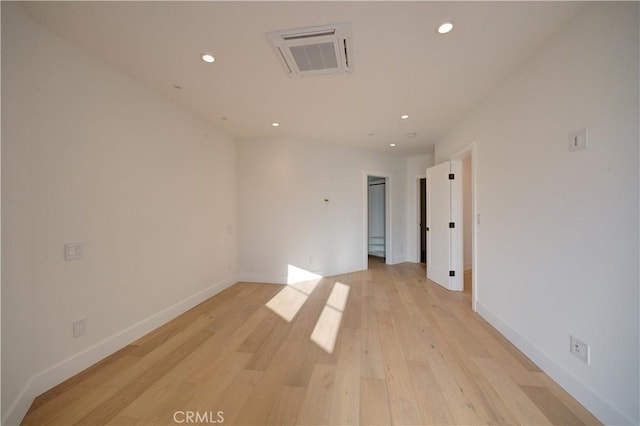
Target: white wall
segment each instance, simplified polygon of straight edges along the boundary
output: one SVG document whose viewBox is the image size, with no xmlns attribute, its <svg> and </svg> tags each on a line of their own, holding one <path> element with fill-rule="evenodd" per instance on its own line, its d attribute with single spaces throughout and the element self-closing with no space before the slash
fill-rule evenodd
<svg viewBox="0 0 640 426">
<path fill-rule="evenodd" d="M 420 252 L 419 248 L 420 242 L 419 213 L 420 206 L 419 201 L 419 179 L 426 177 L 426 169 L 434 165 L 434 155 L 431 151 L 430 153 L 412 157 L 406 159 L 407 217 L 407 225 L 406 229 L 407 241 L 407 260 L 413 262 L 420 262 Z"/>
<path fill-rule="evenodd" d="M 366 174 L 390 177 L 391 203 L 391 243 L 392 257 L 386 261 L 393 264 L 404 260 L 405 228 L 405 160 L 378 155 L 337 145 L 322 144 L 300 141 L 272 140 L 261 139 L 239 142 L 238 150 L 238 244 L 240 279 L 248 281 L 286 282 L 288 264 L 326 276 L 366 269 L 367 234 L 364 225 L 366 216 Z"/>
<path fill-rule="evenodd" d="M 468 270 L 472 268 L 472 196 L 472 167 L 471 156 L 469 155 L 462 160 L 462 176 L 463 208 L 463 242 L 464 248 L 463 257 L 464 271 Z"/>
<path fill-rule="evenodd" d="M 234 281 L 236 257 L 236 197 L 235 142 L 137 83 L 46 31 L 23 14 L 18 4 L 2 3 L 2 411 L 4 423 L 17 424 L 30 403 L 31 398 Z M 85 248 L 83 260 L 64 261 L 63 243 L 80 240 Z M 86 335 L 72 339 L 71 323 L 78 318 L 86 318 Z"/>
<path fill-rule="evenodd" d="M 637 3 L 589 4 L 569 25 L 435 147 L 438 163 L 472 140 L 477 140 L 477 203 L 483 221 L 478 227 L 478 310 L 606 424 L 639 423 L 639 351 L 638 200 L 639 94 L 638 49 L 639 19 Z M 591 344 L 591 365 L 585 365 L 568 352 L 570 333 Z M 589 150 L 573 153 L 568 152 L 568 134 L 585 126 L 589 131 Z"/>
</svg>

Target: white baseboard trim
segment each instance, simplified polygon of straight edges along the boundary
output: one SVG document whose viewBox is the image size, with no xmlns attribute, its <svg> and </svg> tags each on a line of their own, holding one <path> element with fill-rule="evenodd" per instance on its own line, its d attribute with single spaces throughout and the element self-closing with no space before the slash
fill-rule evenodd
<svg viewBox="0 0 640 426">
<path fill-rule="evenodd" d="M 398 256 L 400 257 L 392 258 L 390 262 L 387 263 L 390 265 L 394 265 L 407 262 L 407 258 L 404 256 Z"/>
<path fill-rule="evenodd" d="M 232 285 L 237 282 L 236 277 L 229 277 L 119 332 L 48 368 L 30 378 L 19 395 L 2 418 L 2 425 L 19 425 L 35 398 L 39 395 L 129 344 Z"/>
<path fill-rule="evenodd" d="M 255 273 L 244 273 L 238 275 L 238 282 L 256 283 L 273 284 L 287 284 L 287 276 L 280 276 L 270 275 Z"/>
<path fill-rule="evenodd" d="M 271 284 L 288 284 L 288 277 L 285 275 L 281 276 L 258 273 L 242 273 L 237 276 L 239 282 L 241 282 Z M 309 271 L 322 277 L 329 277 L 366 270 L 366 267 L 358 269 L 332 270 L 323 270 Z"/>
<path fill-rule="evenodd" d="M 630 425 L 635 423 L 616 409 L 608 402 L 569 373 L 548 356 L 542 352 L 498 317 L 478 300 L 477 303 L 477 312 L 521 351 L 557 383 L 601 421 L 605 424 L 614 425 Z"/>
</svg>

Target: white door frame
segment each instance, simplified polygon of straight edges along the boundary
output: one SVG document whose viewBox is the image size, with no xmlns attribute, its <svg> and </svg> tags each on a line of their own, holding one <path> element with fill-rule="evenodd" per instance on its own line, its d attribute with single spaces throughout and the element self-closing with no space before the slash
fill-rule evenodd
<svg viewBox="0 0 640 426">
<path fill-rule="evenodd" d="M 477 207 L 478 203 L 477 192 L 477 142 L 474 140 L 450 156 L 449 160 L 461 160 L 468 155 L 471 155 L 471 167 L 472 171 L 471 176 L 472 210 L 472 218 L 471 222 L 472 230 L 472 308 L 474 312 L 477 311 L 478 287 L 480 280 L 478 279 L 479 275 L 477 257 L 477 248 L 478 244 L 477 229 L 478 211 Z"/>
<path fill-rule="evenodd" d="M 388 173 L 384 173 L 368 171 L 364 171 L 363 176 L 363 226 L 363 269 L 368 269 L 368 250 L 369 246 L 368 241 L 368 176 L 380 177 L 385 179 L 385 264 L 392 264 L 391 235 L 392 237 L 391 222 L 392 211 L 391 206 L 391 177 Z"/>
</svg>

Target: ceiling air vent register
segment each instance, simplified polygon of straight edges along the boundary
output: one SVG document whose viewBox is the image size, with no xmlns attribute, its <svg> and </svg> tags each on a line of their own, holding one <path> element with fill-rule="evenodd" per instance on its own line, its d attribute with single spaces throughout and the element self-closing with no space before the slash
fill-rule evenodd
<svg viewBox="0 0 640 426">
<path fill-rule="evenodd" d="M 265 35 L 273 46 L 279 59 L 283 64 L 290 76 L 300 76 L 335 73 L 351 72 L 353 68 L 351 49 L 351 23 L 346 23 L 335 24 L 281 31 L 270 32 Z"/>
</svg>

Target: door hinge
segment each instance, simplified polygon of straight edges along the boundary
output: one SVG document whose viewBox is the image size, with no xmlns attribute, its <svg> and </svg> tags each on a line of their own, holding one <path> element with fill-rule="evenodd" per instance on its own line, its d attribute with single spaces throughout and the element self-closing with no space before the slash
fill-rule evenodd
<svg viewBox="0 0 640 426">
<path fill-rule="evenodd" d="M 449 180 L 454 180 L 455 178 L 455 174 L 451 173 L 450 175 L 449 173 Z"/>
<path fill-rule="evenodd" d="M 449 228 L 455 228 L 455 222 L 449 222 Z"/>
<path fill-rule="evenodd" d="M 455 271 L 451 270 L 449 272 L 449 276 L 451 277 L 455 277 Z"/>
</svg>

